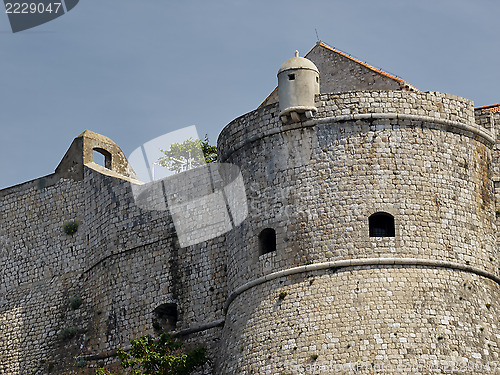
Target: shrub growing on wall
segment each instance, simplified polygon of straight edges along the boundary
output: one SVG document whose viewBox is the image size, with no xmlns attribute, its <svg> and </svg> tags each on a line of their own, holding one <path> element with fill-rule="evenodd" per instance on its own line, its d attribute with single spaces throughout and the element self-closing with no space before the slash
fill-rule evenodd
<svg viewBox="0 0 500 375">
<path fill-rule="evenodd" d="M 118 355 L 121 360 L 121 366 L 125 369 L 131 369 L 130 375 L 188 375 L 208 361 L 205 348 L 198 348 L 190 352 L 186 352 L 182 343 L 173 340 L 170 335 L 163 333 L 156 339 L 149 335 L 143 336 L 131 342 L 132 348 L 129 352 L 118 350 Z M 97 370 L 96 375 L 112 375 L 114 374 L 101 368 Z"/>
<path fill-rule="evenodd" d="M 82 304 L 82 300 L 80 296 L 72 296 L 71 298 L 70 296 L 69 302 L 72 309 L 75 310 L 79 308 Z"/>
<path fill-rule="evenodd" d="M 75 233 L 78 229 L 78 223 L 74 220 L 73 220 L 64 224 L 63 229 L 66 234 L 71 235 Z"/>
</svg>

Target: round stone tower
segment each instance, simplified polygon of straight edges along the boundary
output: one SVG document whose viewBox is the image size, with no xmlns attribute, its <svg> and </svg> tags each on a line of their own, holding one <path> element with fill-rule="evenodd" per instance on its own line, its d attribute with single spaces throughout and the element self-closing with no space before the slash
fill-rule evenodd
<svg viewBox="0 0 500 375">
<path fill-rule="evenodd" d="M 299 56 L 298 51 L 295 51 L 295 57 L 288 59 L 280 68 L 278 72 L 278 89 L 280 113 L 280 118 L 283 123 L 300 121 L 301 114 L 308 118 L 312 118 L 317 109 L 315 105 L 315 95 L 319 93 L 319 72 L 316 66 L 309 60 Z"/>
<path fill-rule="evenodd" d="M 247 220 L 226 235 L 229 297 L 225 307 L 226 316 L 220 358 L 216 365 L 216 374 L 315 374 L 357 370 L 357 374 L 386 373 L 426 373 L 464 367 L 469 374 L 482 374 L 499 359 L 500 277 L 494 225 L 495 213 L 490 167 L 494 140 L 490 130 L 476 124 L 471 101 L 448 94 L 399 91 L 361 91 L 319 95 L 304 106 L 318 109 L 312 118 L 301 117 L 293 122 L 281 120 L 290 108 L 302 107 L 302 99 L 294 101 L 287 81 L 289 72 L 281 67 L 279 75 L 280 103 L 255 110 L 231 122 L 222 132 L 218 141 L 221 161 L 240 165 L 249 202 Z"/>
</svg>

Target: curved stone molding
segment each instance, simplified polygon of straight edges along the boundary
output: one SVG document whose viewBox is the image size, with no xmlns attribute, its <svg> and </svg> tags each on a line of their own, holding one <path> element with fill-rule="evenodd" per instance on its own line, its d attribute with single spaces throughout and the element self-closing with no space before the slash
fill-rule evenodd
<svg viewBox="0 0 500 375">
<path fill-rule="evenodd" d="M 225 322 L 224 318 L 194 327 L 185 329 L 180 331 L 174 332 L 172 334 L 173 337 L 180 337 L 208 330 L 209 329 L 220 327 L 224 326 Z"/>
<path fill-rule="evenodd" d="M 313 271 L 322 270 L 330 268 L 340 268 L 362 266 L 378 266 L 387 265 L 391 266 L 395 265 L 410 266 L 422 266 L 453 269 L 471 273 L 488 278 L 492 280 L 500 285 L 500 278 L 488 272 L 472 266 L 447 261 L 412 258 L 365 258 L 363 259 L 353 259 L 318 263 L 290 268 L 268 274 L 253 280 L 242 285 L 229 294 L 224 307 L 224 315 L 226 315 L 230 305 L 239 295 L 256 286 L 275 279 L 286 276 Z"/>
</svg>

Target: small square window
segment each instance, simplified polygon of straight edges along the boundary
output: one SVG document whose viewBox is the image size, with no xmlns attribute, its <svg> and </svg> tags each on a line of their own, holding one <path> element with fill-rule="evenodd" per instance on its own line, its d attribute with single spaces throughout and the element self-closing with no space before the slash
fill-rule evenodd
<svg viewBox="0 0 500 375">
<path fill-rule="evenodd" d="M 102 166 L 108 169 L 112 169 L 111 157 L 111 153 L 101 148 L 94 148 L 93 151 L 93 162 Z"/>
<path fill-rule="evenodd" d="M 295 80 L 295 74 L 289 74 L 288 76 L 289 80 Z"/>
</svg>

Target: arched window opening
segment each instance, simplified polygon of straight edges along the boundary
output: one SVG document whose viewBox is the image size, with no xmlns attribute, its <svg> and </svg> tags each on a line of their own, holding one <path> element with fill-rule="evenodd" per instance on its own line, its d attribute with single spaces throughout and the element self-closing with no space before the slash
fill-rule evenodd
<svg viewBox="0 0 500 375">
<path fill-rule="evenodd" d="M 178 316 L 177 305 L 174 303 L 166 303 L 158 306 L 153 312 L 153 328 L 158 331 L 167 332 L 174 331 L 178 320 Z"/>
<path fill-rule="evenodd" d="M 372 214 L 369 218 L 369 237 L 395 237 L 395 230 L 394 217 L 387 213 L 381 212 Z"/>
<path fill-rule="evenodd" d="M 102 166 L 110 170 L 112 165 L 111 160 L 111 154 L 107 151 L 103 149 L 99 148 L 94 148 L 93 151 L 93 162 Z"/>
<path fill-rule="evenodd" d="M 276 233 L 274 229 L 270 228 L 266 228 L 261 231 L 259 235 L 259 255 L 261 255 L 276 251 Z"/>
</svg>

